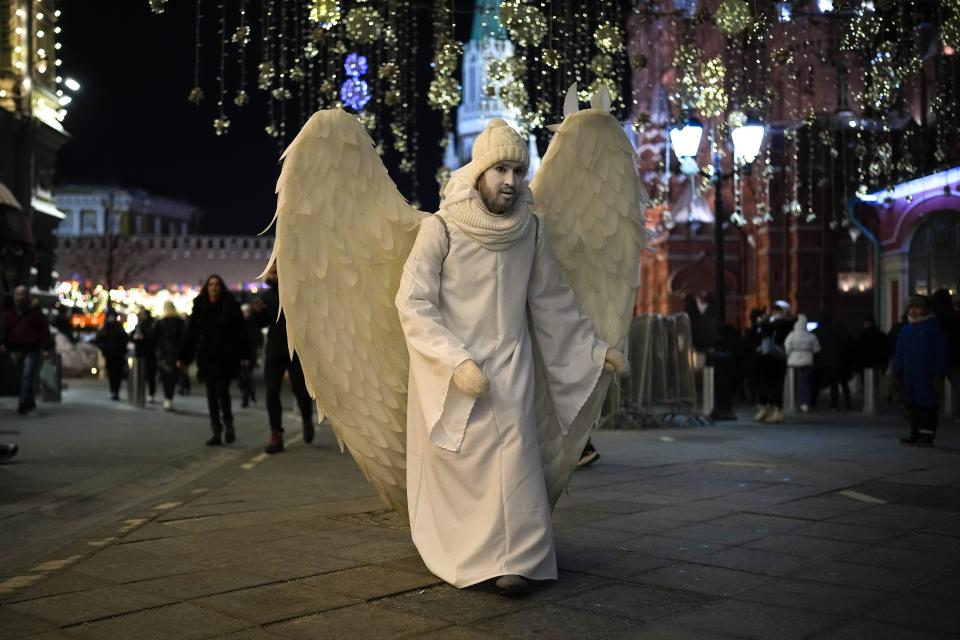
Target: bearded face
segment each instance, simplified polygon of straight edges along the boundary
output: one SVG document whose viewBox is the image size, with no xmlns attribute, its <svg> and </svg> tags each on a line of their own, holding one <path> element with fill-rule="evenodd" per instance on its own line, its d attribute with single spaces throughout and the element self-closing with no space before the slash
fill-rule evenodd
<svg viewBox="0 0 960 640">
<path fill-rule="evenodd" d="M 485 206 L 491 213 L 500 215 L 509 211 L 518 198 L 520 190 L 520 185 L 526 173 L 526 166 L 522 163 L 511 161 L 502 161 L 495 164 L 482 173 L 478 181 L 478 190 Z"/>
</svg>

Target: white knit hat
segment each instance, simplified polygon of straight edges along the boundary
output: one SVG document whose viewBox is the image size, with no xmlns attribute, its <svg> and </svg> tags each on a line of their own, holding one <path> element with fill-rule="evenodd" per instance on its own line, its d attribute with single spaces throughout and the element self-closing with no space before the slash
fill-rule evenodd
<svg viewBox="0 0 960 640">
<path fill-rule="evenodd" d="M 469 166 L 473 181 L 477 180 L 483 172 L 498 162 L 505 161 L 514 161 L 529 167 L 529 157 L 527 145 L 516 131 L 503 119 L 495 118 L 488 123 L 484 129 L 475 139 L 472 148 L 472 157 Z"/>
</svg>

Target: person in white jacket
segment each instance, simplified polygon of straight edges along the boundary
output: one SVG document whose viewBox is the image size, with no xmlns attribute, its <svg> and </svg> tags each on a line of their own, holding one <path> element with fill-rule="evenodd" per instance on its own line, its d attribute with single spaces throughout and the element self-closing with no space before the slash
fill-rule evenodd
<svg viewBox="0 0 960 640">
<path fill-rule="evenodd" d="M 808 412 L 812 402 L 813 392 L 812 385 L 814 357 L 820 350 L 819 342 L 816 336 L 807 329 L 807 317 L 803 314 L 799 314 L 793 330 L 787 337 L 784 344 L 787 355 L 787 365 L 795 369 L 798 375 L 800 388 L 799 392 L 800 408 L 802 412 Z"/>
</svg>

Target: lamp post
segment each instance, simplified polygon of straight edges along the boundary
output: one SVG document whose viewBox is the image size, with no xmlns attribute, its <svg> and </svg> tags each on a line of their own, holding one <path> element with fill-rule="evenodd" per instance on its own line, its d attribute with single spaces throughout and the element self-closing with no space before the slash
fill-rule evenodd
<svg viewBox="0 0 960 640">
<path fill-rule="evenodd" d="M 715 191 L 714 231 L 715 253 L 715 278 L 716 316 L 718 332 L 726 322 L 725 253 L 723 223 L 725 216 L 723 212 L 723 181 L 733 176 L 738 167 L 742 165 L 747 173 L 758 154 L 764 137 L 764 125 L 757 118 L 749 118 L 730 132 L 734 150 L 734 167 L 728 175 L 723 173 L 719 149 L 713 150 L 713 171 L 711 177 Z M 669 130 L 671 143 L 680 162 L 681 172 L 689 176 L 706 175 L 700 168 L 696 160 L 704 129 L 703 124 L 695 118 L 689 116 Z M 730 358 L 729 352 L 714 349 L 713 362 L 715 369 L 714 408 L 710 416 L 715 420 L 736 419 L 732 406 L 732 390 L 727 390 L 725 385 L 716 383 L 723 381 L 720 371 Z"/>
</svg>

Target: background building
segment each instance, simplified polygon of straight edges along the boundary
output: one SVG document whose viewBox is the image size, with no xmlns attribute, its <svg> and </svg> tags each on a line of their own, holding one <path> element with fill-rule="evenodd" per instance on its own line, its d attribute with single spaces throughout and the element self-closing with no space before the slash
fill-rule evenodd
<svg viewBox="0 0 960 640">
<path fill-rule="evenodd" d="M 55 10 L 53 0 L 2 0 L 0 4 L 0 186 L 0 271 L 0 297 L 14 284 L 29 283 L 43 289 L 51 288 L 55 245 L 54 230 L 63 217 L 53 201 L 54 165 L 57 152 L 69 137 L 61 123 L 66 114 L 65 107 L 72 98 L 63 91 L 68 82 L 60 74 L 57 37 L 59 11 Z"/>
</svg>

